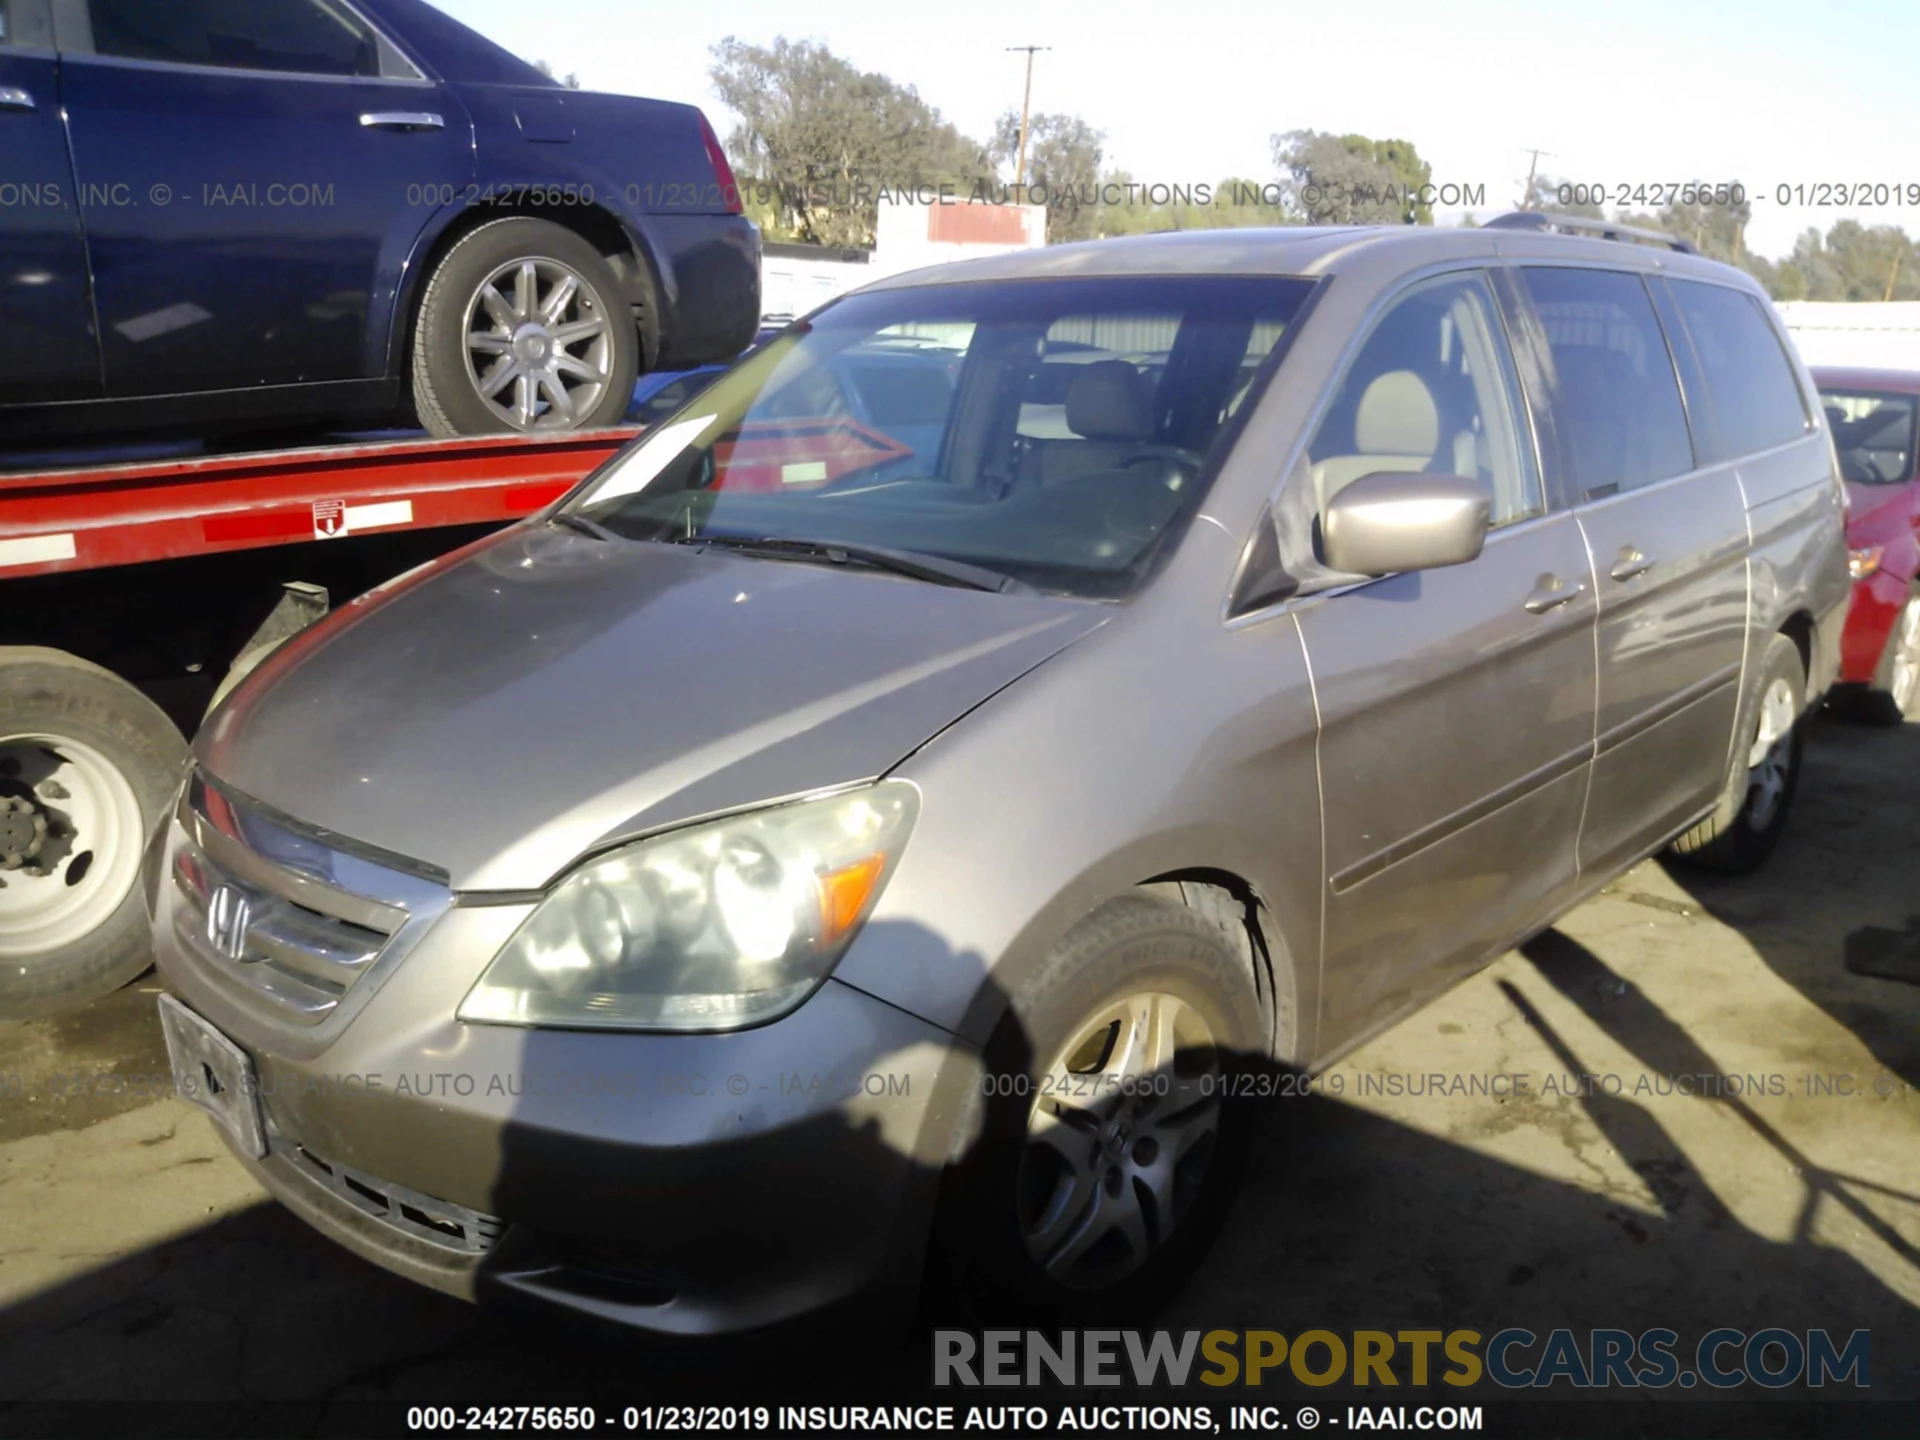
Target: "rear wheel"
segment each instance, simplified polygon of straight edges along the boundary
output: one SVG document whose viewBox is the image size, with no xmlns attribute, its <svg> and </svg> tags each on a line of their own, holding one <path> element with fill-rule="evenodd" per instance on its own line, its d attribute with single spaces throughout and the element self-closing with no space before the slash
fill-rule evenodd
<svg viewBox="0 0 1920 1440">
<path fill-rule="evenodd" d="M 152 702 L 111 673 L 59 651 L 0 648 L 0 1020 L 22 1020 L 72 1006 L 113 990 L 142 972 L 150 963 L 149 927 L 138 881 L 145 841 L 163 815 L 187 760 L 184 742 L 172 723 Z"/>
<path fill-rule="evenodd" d="M 1758 696 L 1748 723 L 1747 742 L 1736 758 L 1727 789 L 1716 812 L 1674 841 L 1672 851 L 1692 864 L 1729 873 L 1751 873 L 1763 864 L 1783 833 L 1797 785 L 1802 755 L 1806 676 L 1797 646 L 1788 636 L 1774 634 L 1763 656 Z"/>
<path fill-rule="evenodd" d="M 611 267 L 592 245 L 575 233 L 546 221 L 514 216 L 484 224 L 454 244 L 434 271 L 421 300 L 414 336 L 413 396 L 423 427 L 440 436 L 510 432 L 549 433 L 617 425 L 631 404 L 640 351 L 638 331 Z"/>
</svg>

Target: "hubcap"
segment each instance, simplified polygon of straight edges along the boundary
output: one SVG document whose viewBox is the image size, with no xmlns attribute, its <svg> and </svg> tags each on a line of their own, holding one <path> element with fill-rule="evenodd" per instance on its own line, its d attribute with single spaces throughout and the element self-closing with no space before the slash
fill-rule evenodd
<svg viewBox="0 0 1920 1440">
<path fill-rule="evenodd" d="M 1895 638 L 1888 693 L 1903 716 L 1914 716 L 1920 697 L 1920 599 L 1910 599 L 1902 610 Z"/>
<path fill-rule="evenodd" d="M 1084 1020 L 1036 1081 L 1019 1181 L 1022 1232 L 1030 1255 L 1054 1280 L 1073 1289 L 1092 1289 L 1119 1280 L 1143 1265 L 1179 1225 L 1200 1189 L 1218 1132 L 1222 1089 L 1219 1056 L 1211 1029 L 1196 1009 L 1169 993 L 1143 992 L 1106 1006 Z"/>
<path fill-rule="evenodd" d="M 130 783 L 114 765 L 92 747 L 51 735 L 0 736 L 0 964 L 20 975 L 39 963 L 58 964 L 58 950 L 83 938 L 114 913 L 137 876 L 143 837 L 139 801 Z"/>
<path fill-rule="evenodd" d="M 1763 832 L 1770 826 L 1786 796 L 1793 759 L 1792 733 L 1796 717 L 1792 688 L 1784 678 L 1774 678 L 1761 697 L 1758 728 L 1749 755 L 1748 821 L 1752 829 Z"/>
<path fill-rule="evenodd" d="M 465 323 L 467 371 L 479 397 L 500 420 L 521 431 L 564 430 L 577 427 L 594 411 L 607 390 L 615 355 L 610 315 L 605 302 L 584 277 L 564 263 L 547 258 L 523 258 L 499 267 L 479 286 L 467 305 Z"/>
</svg>

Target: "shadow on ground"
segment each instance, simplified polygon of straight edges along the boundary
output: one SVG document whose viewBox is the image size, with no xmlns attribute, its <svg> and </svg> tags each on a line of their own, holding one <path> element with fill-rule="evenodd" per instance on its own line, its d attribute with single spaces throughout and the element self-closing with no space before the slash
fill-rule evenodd
<svg viewBox="0 0 1920 1440">
<path fill-rule="evenodd" d="M 1772 970 L 1862 1041 L 1886 1070 L 1920 1087 L 1920 724 L 1879 727 L 1825 718 L 1810 726 L 1794 814 L 1765 872 L 1756 877 L 1726 877 L 1670 863 L 1667 873 L 1712 916 L 1741 934 Z"/>
<path fill-rule="evenodd" d="M 1808 1242 L 1770 1243 L 1731 1219 L 1667 1138 L 1630 1103 L 1595 1100 L 1590 1113 L 1661 1199 L 1657 1217 L 1334 1102 L 1316 1098 L 1275 1101 L 1264 1115 L 1245 1190 L 1201 1272 L 1151 1324 L 1172 1329 L 1435 1329 L 1674 1328 L 1687 1343 L 1719 1325 L 1873 1330 L 1875 1398 L 1920 1400 L 1920 1315 L 1849 1255 Z M 478 1309 L 404 1282 L 343 1252 L 275 1205 L 261 1205 L 67 1284 L 0 1315 L 0 1395 L 16 1401 L 95 1398 L 261 1402 L 569 1402 L 576 1393 L 650 1403 L 832 1397 L 840 1404 L 927 1382 L 931 1353 L 924 1328 L 775 1335 L 696 1349 L 552 1316 Z M 1472 1391 L 1425 1398 L 1495 1402 L 1509 1397 L 1485 1384 Z M 1186 1394 L 1192 1401 L 1259 1400 L 1260 1395 Z M 1578 963 L 1549 953 L 1543 970 Z"/>
</svg>

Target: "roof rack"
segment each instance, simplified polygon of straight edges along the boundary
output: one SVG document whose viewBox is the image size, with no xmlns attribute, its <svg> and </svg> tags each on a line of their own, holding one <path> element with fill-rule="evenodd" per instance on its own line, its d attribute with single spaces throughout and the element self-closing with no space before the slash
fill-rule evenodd
<svg viewBox="0 0 1920 1440">
<path fill-rule="evenodd" d="M 1696 253 L 1694 247 L 1683 239 L 1663 232 L 1586 217 L 1551 214 L 1539 211 L 1522 210 L 1507 213 L 1486 222 L 1485 228 L 1506 228 L 1541 232 L 1554 231 L 1661 246 L 1685 254 Z"/>
</svg>

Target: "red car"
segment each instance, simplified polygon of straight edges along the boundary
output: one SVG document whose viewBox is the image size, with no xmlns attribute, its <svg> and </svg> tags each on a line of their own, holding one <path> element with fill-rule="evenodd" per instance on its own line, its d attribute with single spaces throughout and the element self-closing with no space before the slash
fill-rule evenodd
<svg viewBox="0 0 1920 1440">
<path fill-rule="evenodd" d="M 1850 500 L 1848 532 L 1854 591 L 1843 639 L 1840 682 L 1851 689 L 1852 708 L 1863 717 L 1891 724 L 1920 717 L 1920 578 L 1920 475 L 1915 456 L 1920 446 L 1920 371 L 1814 367 L 1812 373 L 1821 396 Z"/>
</svg>

